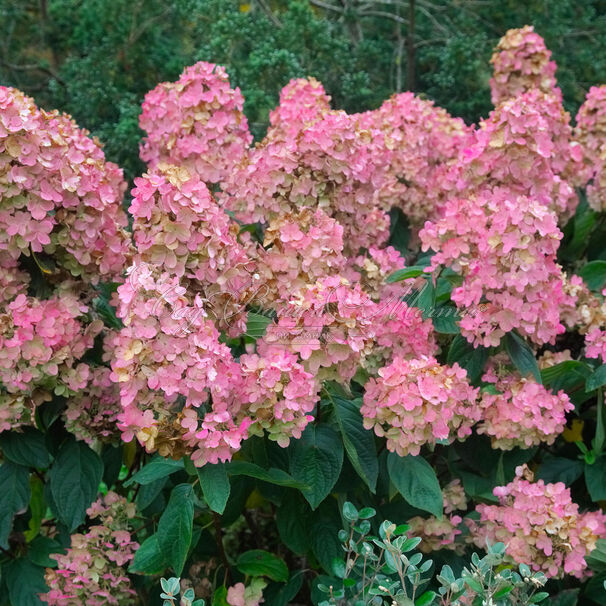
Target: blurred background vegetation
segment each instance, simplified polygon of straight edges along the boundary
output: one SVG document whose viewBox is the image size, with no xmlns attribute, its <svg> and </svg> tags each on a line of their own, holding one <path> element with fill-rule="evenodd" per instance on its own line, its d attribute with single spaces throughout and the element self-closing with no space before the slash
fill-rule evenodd
<svg viewBox="0 0 606 606">
<path fill-rule="evenodd" d="M 567 109 L 574 115 L 590 86 L 606 82 L 606 0 L 337 0 L 47 0 L 0 0 L 0 84 L 18 87 L 35 98 L 39 105 L 71 113 L 79 124 L 89 129 L 103 141 L 108 157 L 122 166 L 130 179 L 142 170 L 138 155 L 140 105 L 145 93 L 159 82 L 176 79 L 184 67 L 201 59 L 225 65 L 234 84 L 241 88 L 246 100 L 245 110 L 256 138 L 263 135 L 270 110 L 275 107 L 281 87 L 294 77 L 313 76 L 321 81 L 333 99 L 334 106 L 351 112 L 375 108 L 395 91 L 412 90 L 431 99 L 471 123 L 490 112 L 489 61 L 493 47 L 508 28 L 531 24 L 544 37 L 558 65 L 557 74 Z"/>
</svg>

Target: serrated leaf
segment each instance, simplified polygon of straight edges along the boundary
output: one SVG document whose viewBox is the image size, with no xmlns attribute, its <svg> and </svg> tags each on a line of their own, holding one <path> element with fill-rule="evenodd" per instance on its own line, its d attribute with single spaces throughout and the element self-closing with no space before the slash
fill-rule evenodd
<svg viewBox="0 0 606 606">
<path fill-rule="evenodd" d="M 300 439 L 295 442 L 290 461 L 290 472 L 296 480 L 308 486 L 302 492 L 314 510 L 320 504 L 333 488 L 339 476 L 343 461 L 343 446 L 338 434 L 330 427 L 326 425 L 309 425 L 303 433 Z"/>
<path fill-rule="evenodd" d="M 394 453 L 389 453 L 387 460 L 389 477 L 398 491 L 411 506 L 432 513 L 441 519 L 443 510 L 443 498 L 439 483 L 433 468 L 420 456 L 411 456 L 401 457 Z"/>
<path fill-rule="evenodd" d="M 242 475 L 250 477 L 280 486 L 302 489 L 307 488 L 306 484 L 298 481 L 286 472 L 277 468 L 264 469 L 256 464 L 244 461 L 233 461 L 226 464 L 227 473 L 231 476 L 238 475 Z"/>
<path fill-rule="evenodd" d="M 606 261 L 602 260 L 595 260 L 586 264 L 578 273 L 587 285 L 590 290 L 595 291 L 601 291 L 606 284 Z"/>
<path fill-rule="evenodd" d="M 603 364 L 596 369 L 586 380 L 586 391 L 592 391 L 597 389 L 601 387 L 606 384 L 606 364 Z"/>
<path fill-rule="evenodd" d="M 45 469 L 50 465 L 51 457 L 46 446 L 44 435 L 35 428 L 27 427 L 19 432 L 13 431 L 0 433 L 0 448 L 5 458 L 15 463 L 28 467 L 33 467 L 39 469 Z"/>
<path fill-rule="evenodd" d="M 172 474 L 184 469 L 184 464 L 182 460 L 176 460 L 164 458 L 158 455 L 130 478 L 124 485 L 127 487 L 135 483 L 143 485 L 149 484 L 159 479 L 167 477 Z"/>
<path fill-rule="evenodd" d="M 3 576 L 7 586 L 11 606 L 41 606 L 45 604 L 37 595 L 48 592 L 48 588 L 44 580 L 45 569 L 23 558 L 10 563 L 10 564 L 3 569 Z"/>
<path fill-rule="evenodd" d="M 0 516 L 0 546 L 5 549 L 8 549 L 8 540 L 12 527 L 14 516 L 27 508 L 30 498 L 29 470 L 26 468 L 11 462 L 4 462 L 0 467 Z"/>
<path fill-rule="evenodd" d="M 192 538 L 194 506 L 194 493 L 191 484 L 180 484 L 173 489 L 168 504 L 159 521 L 156 534 L 160 548 L 164 553 L 166 559 L 178 577 L 182 573 Z"/>
<path fill-rule="evenodd" d="M 99 456 L 84 443 L 79 441 L 69 441 L 62 446 L 50 470 L 49 478 L 51 492 L 58 516 L 71 532 L 84 521 L 86 510 L 91 504 L 96 496 L 103 472 L 103 464 Z"/>
<path fill-rule="evenodd" d="M 140 546 L 135 553 L 134 559 L 130 566 L 129 571 L 135 573 L 147 575 L 154 575 L 163 573 L 168 564 L 165 554 L 160 546 L 157 535 L 155 534 L 146 539 Z"/>
<path fill-rule="evenodd" d="M 447 357 L 447 362 L 450 366 L 456 363 L 467 371 L 468 378 L 472 382 L 476 381 L 482 374 L 488 355 L 487 349 L 480 347 L 474 348 L 462 335 L 457 335 L 453 340 L 449 349 Z"/>
<path fill-rule="evenodd" d="M 223 463 L 207 464 L 200 468 L 196 469 L 204 497 L 211 510 L 221 514 L 224 512 L 230 493 L 231 488 L 225 464 Z"/>
<path fill-rule="evenodd" d="M 504 341 L 506 350 L 515 366 L 523 377 L 530 375 L 534 377 L 537 382 L 542 383 L 541 374 L 534 353 L 524 339 L 514 332 L 510 332 L 505 335 Z"/>
<path fill-rule="evenodd" d="M 264 336 L 268 325 L 273 321 L 272 317 L 249 311 L 247 315 L 246 336 L 256 339 L 259 339 Z"/>
<path fill-rule="evenodd" d="M 586 485 L 592 500 L 595 502 L 603 500 L 606 500 L 606 456 L 602 455 L 596 459 L 594 463 L 590 465 L 586 463 L 585 466 L 585 477 Z"/>
<path fill-rule="evenodd" d="M 295 495 L 290 498 L 286 498 L 282 504 L 277 510 L 276 515 L 276 524 L 281 541 L 292 551 L 299 555 L 304 555 L 308 550 L 310 545 L 309 526 L 309 509 L 301 497 Z"/>
<path fill-rule="evenodd" d="M 338 426 L 348 458 L 358 474 L 373 493 L 375 492 L 379 468 L 374 437 L 372 432 L 364 428 L 362 416 L 360 412 L 361 399 L 349 400 L 331 392 L 331 397 Z"/>
<path fill-rule="evenodd" d="M 289 574 L 286 563 L 279 557 L 267 551 L 261 550 L 250 550 L 240 554 L 235 565 L 239 571 L 244 574 L 254 576 L 265 576 L 277 582 L 287 582 Z"/>
</svg>

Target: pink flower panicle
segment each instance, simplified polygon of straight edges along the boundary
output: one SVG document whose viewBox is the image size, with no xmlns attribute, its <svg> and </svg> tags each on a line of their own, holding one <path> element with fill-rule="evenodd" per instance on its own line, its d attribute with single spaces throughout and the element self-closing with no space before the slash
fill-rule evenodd
<svg viewBox="0 0 606 606">
<path fill-rule="evenodd" d="M 512 195 L 507 190 L 495 189 L 469 199 L 453 199 L 446 206 L 443 217 L 435 223 L 427 222 L 420 234 L 424 250 L 431 248 L 437 252 L 432 258 L 432 269 L 440 265 L 449 266 L 462 275 L 463 283 L 452 290 L 452 299 L 464 314 L 460 322 L 461 332 L 470 342 L 487 346 L 497 346 L 505 333 L 515 329 L 538 344 L 554 342 L 556 336 L 565 331 L 560 321 L 560 304 L 564 299 L 562 273 L 556 262 L 556 252 L 562 235 L 558 228 L 554 214 L 538 202 L 523 196 Z"/>
<path fill-rule="evenodd" d="M 114 163 L 106 162 L 99 141 L 89 138 L 87 131 L 78 128 L 69 116 L 37 109 L 32 100 L 15 89 L 0 86 L 0 252 L 5 251 L 16 259 L 22 254 L 45 253 L 64 270 L 95 284 L 101 279 L 119 280 L 129 249 L 128 237 L 124 229 L 127 222 L 121 203 L 126 186 L 120 169 Z"/>
<path fill-rule="evenodd" d="M 562 578 L 566 573 L 579 578 L 587 575 L 586 556 L 595 548 L 597 539 L 606 537 L 606 516 L 599 511 L 580 513 L 578 506 L 572 501 L 570 491 L 562 482 L 545 484 L 543 480 L 533 481 L 533 474 L 525 466 L 516 468 L 516 476 L 511 483 L 494 489 L 494 495 L 500 500 L 498 505 L 477 505 L 476 509 L 480 516 L 479 523 L 466 518 L 471 534 L 471 539 L 479 548 L 485 548 L 487 542 L 503 542 L 506 546 L 506 554 L 513 563 L 524 563 L 536 571 L 541 571 L 548 577 Z"/>
<path fill-rule="evenodd" d="M 361 411 L 366 429 L 373 429 L 377 435 L 387 437 L 387 449 L 404 457 L 409 454 L 418 455 L 422 446 L 426 444 L 432 445 L 439 441 L 451 442 L 455 439 L 461 439 L 471 434 L 471 427 L 480 419 L 480 410 L 476 402 L 478 390 L 468 384 L 466 371 L 455 363 L 452 367 L 440 365 L 434 357 L 424 357 L 407 361 L 398 357 L 389 365 L 378 371 L 378 378 L 372 378 L 368 381 Z"/>
<path fill-rule="evenodd" d="M 495 106 L 507 99 L 518 97 L 529 90 L 536 88 L 547 94 L 551 94 L 561 101 L 562 95 L 555 78 L 556 64 L 551 59 L 551 52 L 546 47 L 543 38 L 534 31 L 534 26 L 524 26 L 523 28 L 511 29 L 501 38 L 490 61 L 494 70 L 490 83 L 492 101 Z"/>
<path fill-rule="evenodd" d="M 141 129 L 147 133 L 140 150 L 141 159 L 153 169 L 163 163 L 183 166 L 206 183 L 222 183 L 246 155 L 252 139 L 243 110 L 243 98 L 238 88 L 232 89 L 224 68 L 210 63 L 199 62 L 194 65 L 187 67 L 176 82 L 160 84 L 146 95 L 139 122 Z"/>
<path fill-rule="evenodd" d="M 589 91 L 576 117 L 575 137 L 583 151 L 586 170 L 581 185 L 585 186 L 589 180 L 587 187 L 587 197 L 589 204 L 595 211 L 602 212 L 606 207 L 606 86 L 593 86 Z"/>
<path fill-rule="evenodd" d="M 445 549 L 453 550 L 460 554 L 464 553 L 465 545 L 461 542 L 456 542 L 457 537 L 463 533 L 459 528 L 463 520 L 461 516 L 453 512 L 467 510 L 467 502 L 464 490 L 459 480 L 455 479 L 448 484 L 442 491 L 444 500 L 444 515 L 441 520 L 432 515 L 427 518 L 416 516 L 407 521 L 410 528 L 408 535 L 412 537 L 419 537 L 423 540 L 419 545 L 419 550 L 424 553 L 429 553 L 436 550 Z"/>
<path fill-rule="evenodd" d="M 208 315 L 200 295 L 189 297 L 177 278 L 149 268 L 131 274 L 131 278 L 118 288 L 119 306 L 117 313 L 125 326 L 114 338 L 111 344 L 115 351 L 111 378 L 120 384 L 121 411 L 118 425 L 124 441 L 129 441 L 135 436 L 148 452 L 158 451 L 161 455 L 179 458 L 189 453 L 197 464 L 227 460 L 246 437 L 249 424 L 234 396 L 241 381 L 241 372 L 228 347 L 219 342 L 219 332 Z"/>
<path fill-rule="evenodd" d="M 494 357 L 490 360 L 482 380 L 495 387 L 482 393 L 480 405 L 482 409 L 482 421 L 478 428 L 478 433 L 490 436 L 493 448 L 509 450 L 515 447 L 528 448 L 542 443 L 553 444 L 557 436 L 564 430 L 566 423 L 566 413 L 575 409 L 566 393 L 561 390 L 556 395 L 530 377 L 522 377 L 508 365 L 505 354 Z"/>
<path fill-rule="evenodd" d="M 134 505 L 115 493 L 109 492 L 106 496 L 93 503 L 87 512 L 91 519 L 100 518 L 101 524 L 91 526 L 86 534 L 74 534 L 71 538 L 71 545 L 66 554 L 56 554 L 49 556 L 57 561 L 58 569 L 47 568 L 45 578 L 50 591 L 40 596 L 42 600 L 51 606 L 80 606 L 84 603 L 88 606 L 129 606 L 136 598 L 136 593 L 127 574 L 127 568 L 139 546 L 131 537 L 131 528 L 130 521 L 136 513 Z"/>
<path fill-rule="evenodd" d="M 319 399 L 318 393 L 320 386 L 312 374 L 305 371 L 303 367 L 297 360 L 297 356 L 280 348 L 270 349 L 262 356 L 255 354 L 243 355 L 239 358 L 244 379 L 240 394 L 248 412 L 254 421 L 249 430 L 251 434 L 267 431 L 270 439 L 277 441 L 280 446 L 287 447 L 292 437 L 298 439 L 309 422 L 313 420 L 311 413 Z"/>
</svg>

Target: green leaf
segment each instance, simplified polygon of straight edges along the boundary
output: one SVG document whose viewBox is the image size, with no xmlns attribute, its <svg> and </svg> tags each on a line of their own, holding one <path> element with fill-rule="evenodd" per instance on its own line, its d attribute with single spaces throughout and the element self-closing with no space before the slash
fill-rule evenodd
<svg viewBox="0 0 606 606">
<path fill-rule="evenodd" d="M 427 606 L 432 604 L 437 594 L 433 591 L 427 591 L 421 595 L 415 602 L 415 606 Z"/>
<path fill-rule="evenodd" d="M 452 366 L 455 362 L 467 371 L 468 378 L 472 382 L 476 381 L 482 374 L 488 355 L 488 350 L 482 347 L 474 348 L 462 335 L 456 335 L 448 351 L 447 363 Z"/>
<path fill-rule="evenodd" d="M 279 533 L 280 539 L 290 550 L 299 555 L 304 555 L 308 550 L 310 545 L 309 522 L 308 518 L 309 510 L 304 500 L 296 494 L 286 498 L 276 512 L 276 525 Z"/>
<path fill-rule="evenodd" d="M 194 506 L 194 493 L 191 484 L 180 484 L 173 489 L 167 507 L 160 518 L 156 534 L 160 549 L 164 552 L 166 560 L 173 569 L 177 576 L 181 576 L 192 538 Z"/>
<path fill-rule="evenodd" d="M 568 486 L 578 479 L 584 472 L 583 462 L 577 459 L 569 459 L 562 457 L 549 456 L 541 464 L 538 471 L 537 478 L 543 480 L 547 483 L 554 483 L 560 481 Z"/>
<path fill-rule="evenodd" d="M 421 276 L 421 275 L 430 276 L 430 274 L 424 271 L 425 267 L 423 266 L 410 266 L 396 271 L 387 277 L 386 282 L 389 283 L 393 283 L 404 280 Z"/>
<path fill-rule="evenodd" d="M 387 460 L 389 477 L 398 491 L 411 506 L 432 513 L 441 519 L 443 510 L 443 498 L 439 483 L 433 468 L 420 456 L 411 456 L 401 457 L 394 453 L 389 453 Z"/>
<path fill-rule="evenodd" d="M 12 562 L 3 569 L 3 574 L 8 590 L 11 606 L 41 606 L 46 603 L 40 600 L 38 594 L 48 592 L 48 588 L 44 580 L 45 569 L 23 558 Z"/>
<path fill-rule="evenodd" d="M 515 366 L 523 377 L 525 377 L 531 374 L 537 382 L 542 383 L 541 374 L 534 353 L 523 338 L 514 332 L 510 332 L 505 335 L 505 348 Z"/>
<path fill-rule="evenodd" d="M 606 384 L 606 364 L 600 366 L 588 377 L 586 381 L 586 391 L 593 391 Z"/>
<path fill-rule="evenodd" d="M 211 510 L 221 514 L 224 512 L 231 489 L 226 467 L 224 463 L 219 463 L 215 464 L 207 464 L 200 468 L 196 469 L 204 497 Z"/>
<path fill-rule="evenodd" d="M 212 606 L 230 606 L 227 601 L 227 589 L 224 585 L 216 589 L 213 597 Z"/>
<path fill-rule="evenodd" d="M 343 445 L 337 433 L 330 427 L 326 425 L 309 425 L 303 433 L 300 439 L 295 442 L 290 460 L 290 470 L 293 477 L 300 482 L 309 486 L 301 491 L 311 506 L 315 510 L 333 488 L 339 476 L 343 461 Z"/>
<path fill-rule="evenodd" d="M 268 325 L 273 321 L 272 317 L 249 311 L 247 316 L 246 335 L 255 339 L 259 339 L 264 336 Z"/>
<path fill-rule="evenodd" d="M 289 606 L 299 592 L 303 583 L 304 575 L 303 570 L 292 574 L 289 580 L 286 584 L 271 583 L 267 588 L 263 590 L 263 603 L 269 606 Z"/>
<path fill-rule="evenodd" d="M 5 549 L 8 549 L 8 540 L 12 527 L 14 516 L 18 513 L 23 511 L 27 508 L 30 498 L 29 470 L 26 468 L 11 462 L 5 462 L 0 467 L 0 546 Z"/>
<path fill-rule="evenodd" d="M 299 482 L 286 472 L 277 468 L 264 469 L 256 464 L 244 461 L 233 461 L 226 464 L 227 473 L 231 476 L 243 475 L 250 477 L 280 486 L 302 489 L 308 487 L 303 483 Z"/>
<path fill-rule="evenodd" d="M 49 557 L 52 554 L 64 553 L 64 550 L 58 541 L 45 536 L 38 536 L 33 540 L 29 546 L 27 554 L 28 558 L 35 564 L 39 566 L 53 568 L 57 567 L 57 561 Z"/>
<path fill-rule="evenodd" d="M 142 511 L 152 504 L 161 493 L 167 482 L 168 477 L 164 477 L 147 484 L 141 485 L 136 497 L 136 503 L 139 510 Z"/>
<path fill-rule="evenodd" d="M 42 521 L 46 510 L 43 493 L 44 489 L 44 485 L 41 479 L 35 475 L 31 475 L 29 479 L 31 495 L 30 500 L 29 507 L 31 515 L 28 525 L 28 530 L 23 533 L 27 542 L 31 542 L 38 534 L 40 530 Z"/>
<path fill-rule="evenodd" d="M 425 284 L 418 296 L 414 302 L 413 305 L 421 310 L 423 319 L 427 319 L 433 314 L 435 307 L 435 287 L 433 282 L 430 278 Z"/>
<path fill-rule="evenodd" d="M 278 582 L 287 582 L 289 574 L 286 563 L 279 557 L 267 551 L 261 550 L 250 550 L 240 554 L 235 565 L 239 571 L 244 574 L 254 576 L 264 576 Z"/>
<path fill-rule="evenodd" d="M 147 485 L 161 478 L 164 478 L 176 472 L 184 469 L 184 464 L 182 460 L 175 460 L 163 458 L 158 455 L 130 478 L 124 485 L 127 487 L 135 483 L 142 485 Z"/>
<path fill-rule="evenodd" d="M 99 456 L 83 442 L 77 441 L 69 441 L 62 446 L 50 470 L 49 476 L 51 493 L 57 509 L 58 516 L 71 532 L 81 524 L 85 518 L 86 510 L 91 504 L 96 496 L 103 472 L 103 464 Z"/>
<path fill-rule="evenodd" d="M 550 598 L 549 606 L 577 606 L 578 598 L 580 590 L 578 589 L 571 589 L 562 591 L 554 595 Z"/>
<path fill-rule="evenodd" d="M 50 465 L 51 457 L 47 449 L 44 436 L 41 432 L 36 429 L 29 427 L 25 427 L 22 431 L 18 432 L 13 431 L 0 433 L 0 448 L 5 458 L 15 463 L 28 467 L 33 467 L 39 469 L 45 469 Z"/>
<path fill-rule="evenodd" d="M 334 558 L 343 558 L 344 554 L 341 542 L 338 537 L 339 531 L 342 527 L 342 523 L 336 503 L 326 500 L 314 513 L 311 521 L 309 538 L 313 554 L 326 572 L 332 573 Z"/>
<path fill-rule="evenodd" d="M 375 491 L 379 468 L 374 437 L 372 432 L 364 428 L 362 416 L 360 412 L 361 399 L 349 400 L 331 392 L 331 398 L 334 408 L 335 416 L 347 455 L 352 465 L 373 494 Z"/>
<path fill-rule="evenodd" d="M 431 318 L 434 328 L 438 333 L 447 334 L 459 334 L 460 332 L 459 322 L 461 318 L 457 313 L 455 307 L 448 305 L 444 305 L 437 308 Z"/>
<path fill-rule="evenodd" d="M 140 546 L 135 553 L 134 559 L 130 566 L 129 571 L 133 573 L 137 573 L 147 575 L 154 575 L 163 573 L 168 564 L 164 551 L 160 546 L 157 534 L 154 534 L 146 539 Z"/>
<path fill-rule="evenodd" d="M 597 501 L 606 500 L 606 456 L 599 456 L 592 465 L 585 464 L 585 479 L 588 491 L 591 497 L 592 501 L 597 502 Z"/>
<path fill-rule="evenodd" d="M 602 260 L 596 260 L 588 263 L 578 272 L 579 276 L 584 280 L 590 290 L 595 291 L 601 291 L 606 283 L 606 261 Z"/>
</svg>

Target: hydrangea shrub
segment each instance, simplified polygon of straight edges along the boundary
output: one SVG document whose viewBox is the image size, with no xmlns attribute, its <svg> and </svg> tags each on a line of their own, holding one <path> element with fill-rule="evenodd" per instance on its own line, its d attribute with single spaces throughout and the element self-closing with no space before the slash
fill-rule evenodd
<svg viewBox="0 0 606 606">
<path fill-rule="evenodd" d="M 187 68 L 176 82 L 158 84 L 143 103 L 141 158 L 148 166 L 128 196 L 120 168 L 106 161 L 101 146 L 67 116 L 43 110 L 16 89 L 0 89 L 0 606 L 135 604 L 243 606 L 342 603 L 354 594 L 357 604 L 485 604 L 532 604 L 551 596 L 560 604 L 604 603 L 606 572 L 606 432 L 603 391 L 606 380 L 606 229 L 603 218 L 606 165 L 606 95 L 593 87 L 574 122 L 565 111 L 550 52 L 531 26 L 507 32 L 493 55 L 492 113 L 474 126 L 410 92 L 394 95 L 375 110 L 353 115 L 333 108 L 321 84 L 313 78 L 294 80 L 283 89 L 264 138 L 253 145 L 240 94 L 221 67 L 203 62 Z"/>
</svg>

